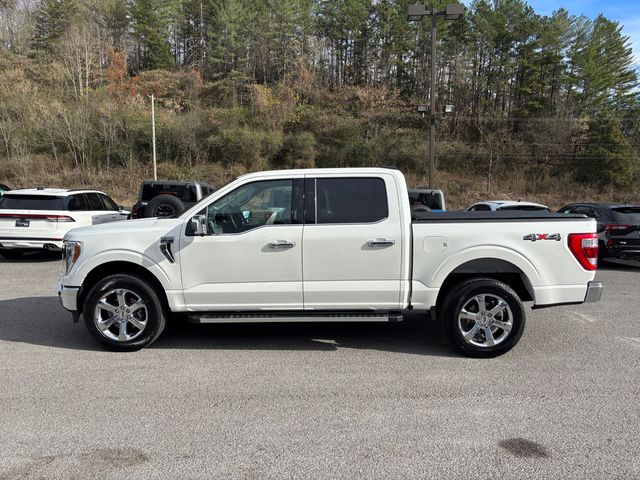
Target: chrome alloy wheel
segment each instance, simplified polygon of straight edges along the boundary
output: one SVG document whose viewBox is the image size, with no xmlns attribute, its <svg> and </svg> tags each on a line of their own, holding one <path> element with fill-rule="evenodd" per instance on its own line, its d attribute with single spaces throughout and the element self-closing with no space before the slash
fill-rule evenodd
<svg viewBox="0 0 640 480">
<path fill-rule="evenodd" d="M 513 326 L 513 314 L 507 302 L 499 296 L 492 294 L 478 294 L 466 301 L 460 311 L 458 318 L 458 328 L 463 338 L 467 343 L 479 347 L 492 347 L 501 343 L 509 336 Z"/>
<path fill-rule="evenodd" d="M 132 340 L 136 338 L 143 332 L 147 325 L 148 315 L 147 307 L 139 295 L 130 290 L 119 288 L 107 292 L 97 302 L 94 314 L 94 321 L 97 328 L 106 338 L 121 342 Z"/>
</svg>

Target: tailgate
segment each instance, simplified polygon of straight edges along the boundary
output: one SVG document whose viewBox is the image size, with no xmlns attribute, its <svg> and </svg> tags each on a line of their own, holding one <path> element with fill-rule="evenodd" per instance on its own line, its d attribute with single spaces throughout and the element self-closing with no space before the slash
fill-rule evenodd
<svg viewBox="0 0 640 480">
<path fill-rule="evenodd" d="M 55 233 L 58 228 L 58 221 L 65 217 L 58 211 L 15 210 L 0 210 L 0 236 L 5 237 L 28 238 L 36 237 L 49 238 Z"/>
</svg>

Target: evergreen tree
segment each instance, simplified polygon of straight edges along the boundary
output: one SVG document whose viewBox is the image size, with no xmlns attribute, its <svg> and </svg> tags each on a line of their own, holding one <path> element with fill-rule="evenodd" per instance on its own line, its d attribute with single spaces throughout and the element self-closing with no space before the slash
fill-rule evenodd
<svg viewBox="0 0 640 480">
<path fill-rule="evenodd" d="M 632 50 L 629 44 L 629 37 L 623 36 L 621 32 L 622 28 L 618 22 L 611 21 L 600 15 L 593 22 L 587 21 L 580 25 L 576 45 L 571 59 L 577 79 L 576 88 L 577 106 L 579 113 L 594 113 L 604 109 L 612 109 L 617 112 L 629 97 L 636 94 L 637 81 Z"/>
<path fill-rule="evenodd" d="M 167 38 L 171 4 L 166 0 L 136 0 L 132 5 L 131 12 L 134 34 L 138 42 L 138 55 L 141 69 L 172 69 L 175 65 L 171 47 Z"/>
<path fill-rule="evenodd" d="M 619 121 L 609 113 L 601 113 L 595 116 L 588 122 L 587 142 L 583 152 L 579 156 L 575 166 L 576 177 L 579 181 L 600 186 L 611 185 L 618 187 L 628 186 L 639 166 L 638 159 L 621 130 Z"/>
<path fill-rule="evenodd" d="M 32 43 L 32 48 L 36 51 L 51 53 L 55 48 L 57 40 L 63 35 L 67 28 L 71 25 L 78 15 L 80 8 L 78 0 L 42 0 L 39 6 L 35 12 L 35 28 L 34 37 Z"/>
</svg>

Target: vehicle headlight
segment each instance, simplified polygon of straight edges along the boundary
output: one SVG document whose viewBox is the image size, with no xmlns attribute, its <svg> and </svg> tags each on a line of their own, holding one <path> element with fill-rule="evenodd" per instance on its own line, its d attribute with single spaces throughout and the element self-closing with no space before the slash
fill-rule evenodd
<svg viewBox="0 0 640 480">
<path fill-rule="evenodd" d="M 82 249 L 82 243 L 78 241 L 65 240 L 63 243 L 62 253 L 63 261 L 63 267 L 65 275 L 69 273 L 78 259 L 81 253 Z"/>
</svg>

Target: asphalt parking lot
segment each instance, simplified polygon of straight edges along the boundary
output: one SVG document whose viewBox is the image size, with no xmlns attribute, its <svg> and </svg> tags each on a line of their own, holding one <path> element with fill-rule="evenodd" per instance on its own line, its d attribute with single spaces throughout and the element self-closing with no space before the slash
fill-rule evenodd
<svg viewBox="0 0 640 480">
<path fill-rule="evenodd" d="M 171 325 L 152 347 L 137 353 L 116 354 L 99 350 L 82 324 L 74 325 L 55 297 L 59 261 L 47 256 L 31 256 L 17 262 L 0 261 L 0 479 L 175 478 L 435 478 L 640 478 L 640 269 L 613 265 L 597 273 L 606 286 L 602 303 L 528 311 L 528 325 L 519 346 L 504 356 L 488 360 L 464 358 L 450 351 L 438 327 L 417 317 L 402 324 L 344 325 Z"/>
</svg>

